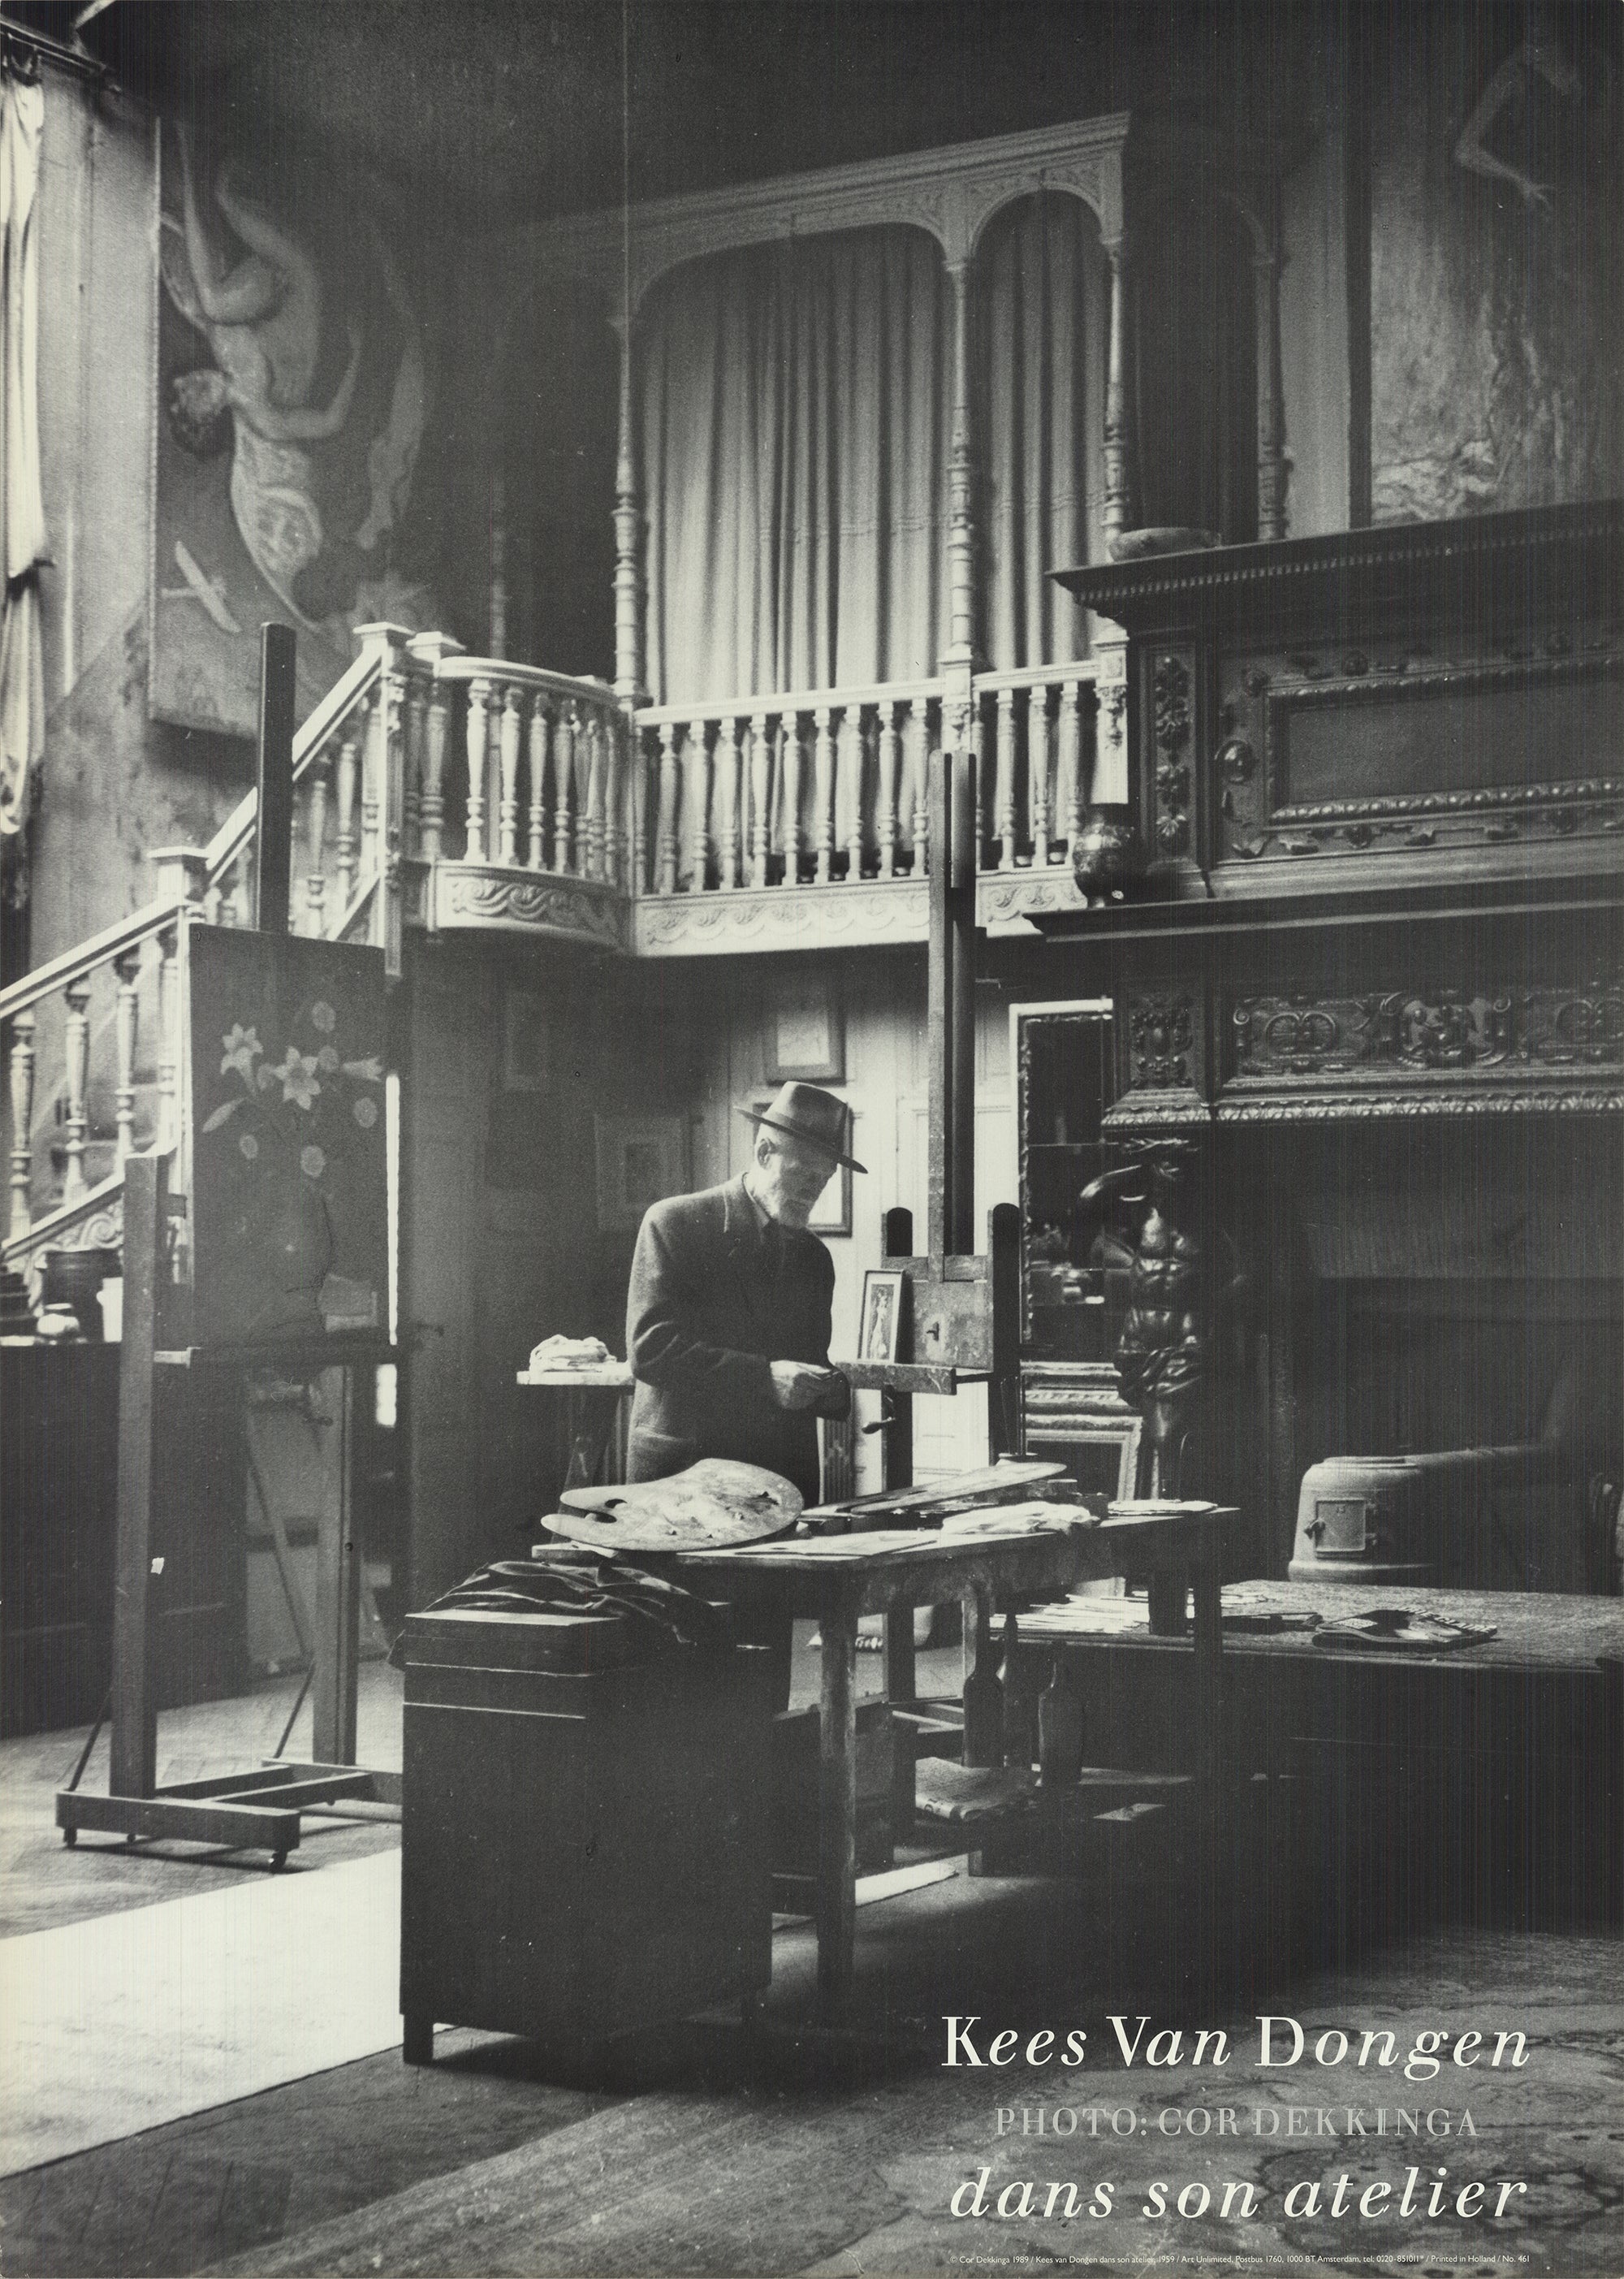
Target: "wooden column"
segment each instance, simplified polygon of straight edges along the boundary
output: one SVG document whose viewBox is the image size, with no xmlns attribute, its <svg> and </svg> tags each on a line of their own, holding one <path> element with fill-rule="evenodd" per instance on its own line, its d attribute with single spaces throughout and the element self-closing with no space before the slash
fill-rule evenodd
<svg viewBox="0 0 1624 2279">
<path fill-rule="evenodd" d="M 616 694 L 628 705 L 648 702 L 644 685 L 644 584 L 641 556 L 642 526 L 637 477 L 632 330 L 624 314 L 610 318 L 619 346 L 618 434 L 614 515 L 616 564 L 613 581 L 616 625 Z"/>
<path fill-rule="evenodd" d="M 1275 253 L 1258 253 L 1253 261 L 1254 287 L 1258 476 L 1258 537 L 1263 541 L 1280 540 L 1287 534 L 1286 495 L 1288 472 L 1283 449 L 1283 426 L 1279 357 L 1279 262 Z"/>
<path fill-rule="evenodd" d="M 969 373 L 970 267 L 967 258 L 948 265 L 953 294 L 952 404 L 948 469 L 949 510 L 948 559 L 950 606 L 949 641 L 941 662 L 970 667 L 977 658 L 974 506 L 974 447 Z"/>
<path fill-rule="evenodd" d="M 973 1247 L 975 844 L 969 755 L 951 749 L 932 756 L 931 770 L 930 938 L 928 975 L 928 1050 L 930 1058 L 928 1249 L 933 1274 L 940 1277 L 946 1255 L 971 1253 Z"/>
<path fill-rule="evenodd" d="M 34 1093 L 35 1013 L 30 1007 L 14 1016 L 9 1070 L 11 1114 L 9 1237 L 13 1239 L 27 1234 L 32 1223 L 31 1199 L 32 1153 L 31 1121 Z"/>
<path fill-rule="evenodd" d="M 123 1205 L 124 1308 L 119 1364 L 117 1564 L 113 1615 L 111 1752 L 109 1793 L 115 1796 L 148 1798 L 156 1791 L 156 1713 L 151 1667 L 152 1638 L 151 1605 L 154 1356 L 168 1167 L 165 1155 L 134 1155 L 126 1165 Z"/>
<path fill-rule="evenodd" d="M 1104 518 L 1107 545 L 1134 524 L 1137 512 L 1137 468 L 1128 369 L 1127 249 L 1122 238 L 1106 244 L 1110 278 L 1109 326 L 1104 427 L 1104 449 L 1106 495 Z"/>
<path fill-rule="evenodd" d="M 333 1427 L 341 1436 L 334 1471 L 338 1485 L 339 1509 L 329 1515 L 318 1531 L 316 1587 L 316 1633 L 326 1650 L 318 1650 L 312 1699 L 312 1755 L 317 1763 L 350 1765 L 356 1763 L 360 1569 L 352 1495 L 354 1370 L 347 1367 L 323 1373 L 323 1392 L 337 1405 Z"/>
</svg>

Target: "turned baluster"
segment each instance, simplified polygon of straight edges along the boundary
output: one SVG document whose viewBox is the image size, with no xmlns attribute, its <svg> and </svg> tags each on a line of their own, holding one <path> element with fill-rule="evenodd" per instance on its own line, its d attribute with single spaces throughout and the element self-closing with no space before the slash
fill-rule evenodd
<svg viewBox="0 0 1624 2279">
<path fill-rule="evenodd" d="M 741 752 L 739 719 L 728 715 L 718 723 L 716 760 L 717 780 L 720 830 L 719 884 L 724 890 L 732 890 L 740 885 L 741 855 Z"/>
<path fill-rule="evenodd" d="M 357 733 L 353 722 L 346 725 L 341 740 L 335 770 L 335 866 L 338 880 L 341 925 L 349 909 L 355 895 L 357 870 L 357 844 L 356 832 L 356 800 L 357 783 Z"/>
<path fill-rule="evenodd" d="M 892 699 L 880 705 L 877 761 L 877 831 L 878 877 L 890 880 L 895 874 L 899 816 L 899 781 L 901 749 L 900 722 L 903 709 L 900 701 Z"/>
<path fill-rule="evenodd" d="M 678 770 L 677 756 L 678 724 L 670 721 L 661 724 L 657 826 L 657 892 L 670 894 L 676 892 L 678 868 Z"/>
<path fill-rule="evenodd" d="M 486 859 L 486 715 L 488 700 L 494 693 L 489 683 L 475 679 L 469 685 L 465 732 L 465 744 L 468 780 L 465 860 L 482 863 Z"/>
<path fill-rule="evenodd" d="M 257 914 L 255 898 L 256 886 L 254 847 L 251 840 L 239 850 L 228 872 L 231 886 L 222 919 L 229 927 L 249 930 L 257 925 Z"/>
<path fill-rule="evenodd" d="M 606 876 L 607 830 L 607 762 L 606 725 L 602 713 L 594 707 L 589 713 L 586 724 L 586 779 L 584 876 L 600 880 Z"/>
<path fill-rule="evenodd" d="M 784 886 L 799 886 L 802 832 L 801 811 L 803 759 L 799 716 L 786 711 L 782 717 L 783 831 L 785 852 Z"/>
<path fill-rule="evenodd" d="M 552 717 L 552 704 L 540 693 L 533 699 L 529 722 L 528 755 L 530 801 L 527 820 L 526 864 L 532 871 L 540 871 L 546 867 L 545 805 L 549 733 Z"/>
<path fill-rule="evenodd" d="M 1069 848 L 1075 846 L 1082 829 L 1084 809 L 1083 755 L 1082 681 L 1077 676 L 1069 676 L 1062 682 L 1059 719 L 1060 744 L 1059 771 L 1064 799 L 1064 828 Z"/>
<path fill-rule="evenodd" d="M 331 763 L 325 747 L 314 758 L 310 770 L 306 804 L 307 846 L 309 864 L 305 883 L 305 931 L 312 936 L 322 935 L 326 882 L 325 849 L 326 815 Z"/>
<path fill-rule="evenodd" d="M 32 1223 L 31 1199 L 32 1156 L 31 1122 L 34 1093 L 35 1012 L 30 1008 L 18 1011 L 13 1019 L 9 1072 L 11 1119 L 9 1239 L 15 1240 L 27 1233 Z"/>
<path fill-rule="evenodd" d="M 404 726 L 406 746 L 404 756 L 403 819 L 406 849 L 414 856 L 422 856 L 421 790 L 425 751 L 429 686 L 419 671 L 412 673 L 408 680 Z"/>
<path fill-rule="evenodd" d="M 985 831 L 984 766 L 985 737 L 984 707 L 979 694 L 972 693 L 969 708 L 969 730 L 973 802 L 974 867 L 978 871 L 984 864 Z"/>
<path fill-rule="evenodd" d="M 771 748 L 766 712 L 753 714 L 750 723 L 750 794 L 751 797 L 750 881 L 754 887 L 767 886 L 770 838 Z"/>
<path fill-rule="evenodd" d="M 651 760 L 647 737 L 633 723 L 630 725 L 632 769 L 632 873 L 635 892 L 643 893 L 648 888 L 648 782 Z"/>
<path fill-rule="evenodd" d="M 1015 866 L 1016 820 L 1015 691 L 1006 687 L 997 692 L 995 733 L 995 833 L 1000 844 L 998 868 L 1007 869 Z"/>
<path fill-rule="evenodd" d="M 134 1150 L 134 1132 L 139 979 L 141 954 L 138 947 L 121 953 L 113 963 L 118 983 L 115 1020 L 116 1067 L 115 1116 L 117 1130 L 117 1162 L 121 1168 Z"/>
<path fill-rule="evenodd" d="M 689 854 L 692 891 L 701 892 L 706 888 L 712 847 L 709 822 L 711 778 L 706 721 L 701 717 L 688 723 L 686 745 L 686 764 L 692 772 L 686 786 L 693 804 L 693 828 Z"/>
<path fill-rule="evenodd" d="M 856 883 L 862 879 L 864 846 L 864 803 L 865 743 L 862 707 L 855 705 L 846 708 L 842 724 L 836 782 L 845 781 L 850 801 L 846 848 L 848 882 Z"/>
<path fill-rule="evenodd" d="M 160 934 L 157 1001 L 159 1049 L 158 1067 L 159 1138 L 161 1146 L 172 1147 L 179 1142 L 178 1070 L 178 1027 L 179 1024 L 177 972 L 178 929 L 171 927 Z"/>
<path fill-rule="evenodd" d="M 554 871 L 567 875 L 571 870 L 577 737 L 578 722 L 578 708 L 571 701 L 561 706 L 555 725 L 553 742 L 553 771 L 555 792 L 554 832 Z"/>
<path fill-rule="evenodd" d="M 435 681 L 430 695 L 424 753 L 424 770 L 419 813 L 421 853 L 425 862 L 433 863 L 441 859 L 443 846 L 444 806 L 443 777 L 448 740 L 451 697 L 449 685 Z"/>
<path fill-rule="evenodd" d="M 498 859 L 503 865 L 517 866 L 518 860 L 517 838 L 518 815 L 518 770 L 522 740 L 524 693 L 517 684 L 509 684 L 499 692 L 502 700 L 500 721 L 499 771 L 500 791 Z"/>
<path fill-rule="evenodd" d="M 627 715 L 617 710 L 602 715 L 601 731 L 605 766 L 603 876 L 609 884 L 624 884 L 626 842 L 624 765 L 625 740 L 631 727 Z"/>
<path fill-rule="evenodd" d="M 382 777 L 388 756 L 378 748 L 387 740 L 387 717 L 381 690 L 357 709 L 357 722 L 361 755 L 361 825 L 360 865 L 363 876 L 378 877 L 383 867 L 379 833 L 382 797 Z"/>
<path fill-rule="evenodd" d="M 88 1002 L 90 994 L 90 978 L 86 974 L 67 984 L 65 994 L 68 1010 L 64 1040 L 66 1078 L 65 1170 L 62 1199 L 65 1206 L 78 1202 L 88 1190 L 84 1170 L 88 1129 L 87 1099 L 89 1041 Z"/>
<path fill-rule="evenodd" d="M 1046 867 L 1050 860 L 1051 805 L 1051 748 L 1046 687 L 1036 686 L 1027 691 L 1027 730 L 1030 811 L 1034 867 Z"/>
<path fill-rule="evenodd" d="M 915 879 L 926 876 L 929 869 L 930 810 L 929 784 L 930 780 L 931 735 L 924 707 L 916 707 L 913 717 L 914 734 L 910 737 L 914 789 L 913 822 L 913 874 Z"/>
<path fill-rule="evenodd" d="M 820 885 L 830 883 L 834 833 L 834 740 L 831 731 L 831 710 L 828 706 L 819 706 L 814 713 L 815 882 Z"/>
</svg>

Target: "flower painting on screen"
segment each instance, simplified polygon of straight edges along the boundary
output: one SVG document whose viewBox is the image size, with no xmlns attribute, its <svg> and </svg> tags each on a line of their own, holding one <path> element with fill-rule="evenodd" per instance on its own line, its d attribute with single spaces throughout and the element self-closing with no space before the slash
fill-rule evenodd
<svg viewBox="0 0 1624 2279">
<path fill-rule="evenodd" d="M 380 1330 L 387 1316 L 387 1142 L 384 988 L 379 953 L 324 942 L 196 927 L 188 949 L 194 1237 L 194 1334 L 198 1344 L 238 1343 Z"/>
</svg>

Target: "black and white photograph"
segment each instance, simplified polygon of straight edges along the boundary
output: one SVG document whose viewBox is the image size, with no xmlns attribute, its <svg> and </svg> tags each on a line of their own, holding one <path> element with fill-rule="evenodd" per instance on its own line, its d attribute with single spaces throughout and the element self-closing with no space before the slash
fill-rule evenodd
<svg viewBox="0 0 1624 2279">
<path fill-rule="evenodd" d="M 1617 0 L 0 0 L 0 2176 L 4 2278 L 918 2279 L 980 2268 L 1624 2279 L 1624 13 Z"/>
</svg>

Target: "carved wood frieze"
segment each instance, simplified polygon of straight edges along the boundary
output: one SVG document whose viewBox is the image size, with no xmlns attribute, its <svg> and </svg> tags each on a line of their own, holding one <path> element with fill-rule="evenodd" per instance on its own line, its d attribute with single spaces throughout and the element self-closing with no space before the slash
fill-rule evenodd
<svg viewBox="0 0 1624 2279">
<path fill-rule="evenodd" d="M 1342 649 L 1310 648 L 1227 658 L 1222 670 L 1219 740 L 1209 770 L 1218 824 L 1217 860 L 1247 864 L 1312 856 L 1477 848 L 1618 833 L 1624 826 L 1624 748 L 1620 741 L 1624 648 L 1614 633 L 1593 625 L 1444 658 L 1414 639 Z"/>
<path fill-rule="evenodd" d="M 1124 994 L 1124 1014 L 1119 1027 L 1119 1095 L 1103 1120 L 1101 1128 L 1110 1132 L 1203 1128 L 1211 1123 L 1211 1112 L 1205 1096 L 1206 999 L 1187 989 L 1142 990 L 1130 986 Z"/>
<path fill-rule="evenodd" d="M 670 894 L 640 898 L 633 907 L 633 946 L 638 955 L 688 955 L 925 941 L 929 934 L 928 884 L 923 880 L 900 879 L 867 884 Z"/>
<path fill-rule="evenodd" d="M 1233 994 L 1227 1000 L 1222 1075 L 1216 1104 L 1219 1121 L 1334 1120 L 1344 1116 L 1516 1111 L 1574 1112 L 1612 1108 L 1624 1101 L 1624 984 L 1597 978 L 1588 983 L 1522 987 L 1477 986 L 1374 991 L 1354 995 Z"/>
<path fill-rule="evenodd" d="M 623 951 L 627 946 L 626 901 L 617 888 L 527 875 L 491 866 L 443 863 L 433 870 L 429 887 L 433 930 L 477 929 L 529 932 L 582 940 L 599 948 Z"/>
<path fill-rule="evenodd" d="M 1153 748 L 1153 838 L 1156 855 L 1167 859 L 1190 852 L 1192 827 L 1192 741 L 1194 720 L 1191 662 L 1181 654 L 1167 651 L 1156 654 L 1152 676 L 1152 731 Z"/>
</svg>

